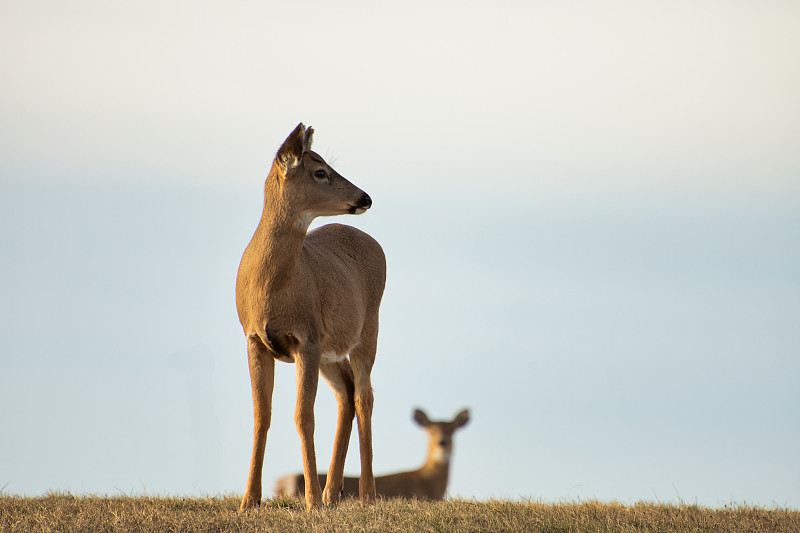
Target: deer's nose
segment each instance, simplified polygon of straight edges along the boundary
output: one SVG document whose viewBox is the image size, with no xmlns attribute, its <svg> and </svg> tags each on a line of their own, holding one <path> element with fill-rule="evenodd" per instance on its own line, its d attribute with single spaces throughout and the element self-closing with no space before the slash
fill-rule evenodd
<svg viewBox="0 0 800 533">
<path fill-rule="evenodd" d="M 362 195 L 349 207 L 348 212 L 351 214 L 359 214 L 363 213 L 370 208 L 372 204 L 372 200 L 368 194 L 362 192 Z"/>
<path fill-rule="evenodd" d="M 359 198 L 358 202 L 357 207 L 361 208 L 368 209 L 371 207 L 372 203 L 371 197 L 366 193 L 365 193 Z"/>
</svg>

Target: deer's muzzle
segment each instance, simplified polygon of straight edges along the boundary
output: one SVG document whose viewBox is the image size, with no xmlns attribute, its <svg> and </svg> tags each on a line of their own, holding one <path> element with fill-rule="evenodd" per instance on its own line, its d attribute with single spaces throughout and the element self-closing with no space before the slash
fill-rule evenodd
<svg viewBox="0 0 800 533">
<path fill-rule="evenodd" d="M 356 203 L 350 206 L 349 211 L 350 214 L 360 214 L 364 212 L 371 207 L 372 201 L 369 195 L 365 193 L 358 199 Z"/>
</svg>

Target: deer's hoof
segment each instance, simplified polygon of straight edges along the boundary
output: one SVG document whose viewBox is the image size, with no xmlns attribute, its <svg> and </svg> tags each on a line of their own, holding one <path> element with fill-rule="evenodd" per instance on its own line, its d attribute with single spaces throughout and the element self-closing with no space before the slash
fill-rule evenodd
<svg viewBox="0 0 800 533">
<path fill-rule="evenodd" d="M 261 501 L 260 500 L 260 496 L 254 496 L 246 494 L 243 498 L 242 502 L 240 506 L 240 511 L 244 511 L 260 506 Z"/>
<path fill-rule="evenodd" d="M 328 506 L 337 506 L 340 502 L 340 491 L 336 491 L 332 489 L 325 489 L 323 493 L 323 503 Z"/>
<path fill-rule="evenodd" d="M 307 507 L 307 511 L 309 512 L 320 509 L 322 505 L 322 499 L 319 494 L 315 497 L 307 494 L 306 501 Z"/>
</svg>

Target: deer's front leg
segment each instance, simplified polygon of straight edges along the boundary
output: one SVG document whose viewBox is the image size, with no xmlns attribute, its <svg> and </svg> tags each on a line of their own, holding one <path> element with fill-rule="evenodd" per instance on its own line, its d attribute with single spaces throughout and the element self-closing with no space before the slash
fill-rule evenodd
<svg viewBox="0 0 800 533">
<path fill-rule="evenodd" d="M 254 431 L 252 455 L 247 483 L 240 509 L 245 510 L 260 504 L 262 487 L 262 472 L 267 433 L 271 422 L 271 405 L 274 382 L 274 359 L 258 337 L 254 335 L 248 338 L 248 356 L 254 408 Z"/>
<path fill-rule="evenodd" d="M 321 491 L 317 471 L 314 441 L 314 407 L 319 378 L 320 360 L 320 353 L 318 349 L 306 348 L 295 355 L 296 368 L 297 396 L 295 419 L 300 439 L 305 481 L 305 494 L 308 511 L 321 505 Z"/>
</svg>

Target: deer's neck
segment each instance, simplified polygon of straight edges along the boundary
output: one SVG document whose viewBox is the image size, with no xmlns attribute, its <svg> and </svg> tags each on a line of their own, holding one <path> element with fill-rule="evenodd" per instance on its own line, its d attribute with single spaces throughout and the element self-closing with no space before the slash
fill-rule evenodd
<svg viewBox="0 0 800 533">
<path fill-rule="evenodd" d="M 253 244 L 257 246 L 260 259 L 262 272 L 266 277 L 266 283 L 271 288 L 277 288 L 285 284 L 293 275 L 297 268 L 306 234 L 310 220 L 286 207 L 286 203 L 280 201 L 280 197 L 268 188 L 265 192 L 265 200 L 262 216 L 253 238 Z"/>
<path fill-rule="evenodd" d="M 448 483 L 449 471 L 449 461 L 434 461 L 429 458 L 424 465 L 418 472 L 424 483 L 429 497 L 436 499 L 440 499 L 444 497 Z"/>
<path fill-rule="evenodd" d="M 426 477 L 433 477 L 442 478 L 446 481 L 449 471 L 449 459 L 445 459 L 433 457 L 428 457 L 425 463 L 419 471 Z"/>
</svg>

